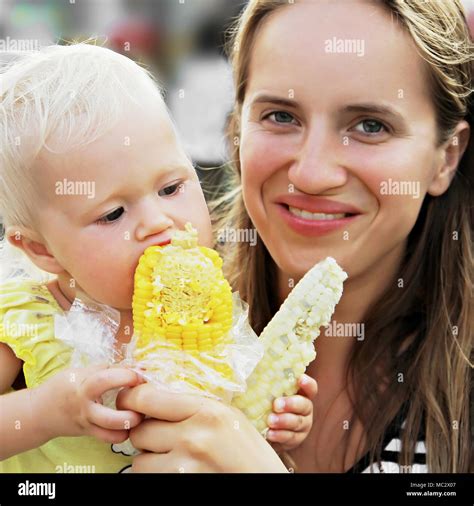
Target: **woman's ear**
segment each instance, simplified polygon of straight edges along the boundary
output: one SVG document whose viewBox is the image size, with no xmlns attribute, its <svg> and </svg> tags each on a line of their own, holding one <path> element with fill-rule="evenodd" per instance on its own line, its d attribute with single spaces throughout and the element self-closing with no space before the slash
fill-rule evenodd
<svg viewBox="0 0 474 506">
<path fill-rule="evenodd" d="M 464 120 L 459 123 L 450 139 L 441 147 L 441 161 L 431 182 L 428 187 L 428 193 L 433 196 L 437 196 L 441 195 L 448 189 L 458 167 L 460 161 L 467 147 L 470 136 L 470 126 L 468 122 Z"/>
<path fill-rule="evenodd" d="M 65 270 L 50 252 L 39 235 L 30 228 L 19 226 L 8 226 L 5 232 L 5 236 L 12 245 L 22 250 L 37 267 L 47 272 L 54 274 L 60 274 Z"/>
</svg>

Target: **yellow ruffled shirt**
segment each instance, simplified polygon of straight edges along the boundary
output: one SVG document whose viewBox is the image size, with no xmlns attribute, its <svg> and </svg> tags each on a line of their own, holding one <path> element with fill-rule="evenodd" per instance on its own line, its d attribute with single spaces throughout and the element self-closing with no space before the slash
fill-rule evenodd
<svg viewBox="0 0 474 506">
<path fill-rule="evenodd" d="M 23 370 L 27 388 L 34 388 L 63 369 L 71 366 L 72 349 L 54 336 L 54 315 L 64 313 L 46 286 L 30 280 L 11 280 L 0 285 L 0 341 L 8 345 L 19 359 L 23 360 Z M 0 462 L 0 473 L 13 473 L 102 472 L 114 473 L 123 471 L 131 465 L 132 457 L 114 452 L 111 444 L 103 442 L 93 437 L 64 437 L 56 438 L 39 447 L 17 455 Z"/>
</svg>

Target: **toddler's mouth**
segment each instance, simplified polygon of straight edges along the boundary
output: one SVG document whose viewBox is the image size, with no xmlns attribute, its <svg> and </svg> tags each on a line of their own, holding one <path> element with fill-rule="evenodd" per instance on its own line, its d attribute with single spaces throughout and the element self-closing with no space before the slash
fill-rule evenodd
<svg viewBox="0 0 474 506">
<path fill-rule="evenodd" d="M 159 246 L 164 246 L 171 243 L 171 239 L 169 238 L 167 239 L 160 241 L 162 242 L 157 242 L 154 244 L 152 245 Z"/>
</svg>

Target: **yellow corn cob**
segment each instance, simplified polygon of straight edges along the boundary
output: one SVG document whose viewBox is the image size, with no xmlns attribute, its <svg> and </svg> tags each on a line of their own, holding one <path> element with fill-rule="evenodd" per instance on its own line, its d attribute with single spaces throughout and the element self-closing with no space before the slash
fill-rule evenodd
<svg viewBox="0 0 474 506">
<path fill-rule="evenodd" d="M 314 339 L 319 335 L 321 326 L 328 326 L 336 305 L 342 294 L 343 281 L 347 278 L 347 274 L 341 269 L 333 258 L 328 257 L 308 271 L 291 292 L 279 310 L 265 328 L 260 337 L 264 347 L 264 355 L 249 378 L 247 390 L 233 398 L 232 404 L 243 411 L 259 431 L 265 434 L 267 430 L 267 419 L 272 410 L 273 400 L 278 397 L 292 395 L 297 392 L 297 380 L 304 372 L 306 368 L 315 358 L 316 354 L 313 343 Z"/>
<path fill-rule="evenodd" d="M 178 231 L 167 246 L 152 246 L 146 249 L 139 261 L 135 274 L 132 306 L 134 329 L 137 339 L 134 351 L 134 359 L 147 364 L 147 369 L 170 367 L 158 359 L 171 351 L 173 367 L 177 374 L 172 380 L 184 380 L 202 390 L 212 391 L 212 384 L 221 379 L 232 380 L 233 371 L 219 356 L 224 345 L 229 342 L 229 331 L 232 325 L 232 291 L 221 270 L 222 260 L 215 250 L 197 245 L 197 231 L 188 223 L 183 231 Z M 208 381 L 202 381 L 201 365 L 218 375 Z M 151 356 L 159 360 L 146 360 Z"/>
</svg>

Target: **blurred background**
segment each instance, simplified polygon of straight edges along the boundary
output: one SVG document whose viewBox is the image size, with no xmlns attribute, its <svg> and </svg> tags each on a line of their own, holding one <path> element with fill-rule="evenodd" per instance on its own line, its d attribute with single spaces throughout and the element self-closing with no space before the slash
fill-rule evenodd
<svg viewBox="0 0 474 506">
<path fill-rule="evenodd" d="M 246 0 L 0 0 L 0 42 L 6 50 L 22 49 L 17 45 L 22 45 L 27 49 L 34 49 L 39 45 L 87 39 L 95 36 L 109 48 L 126 55 L 144 64 L 157 74 L 166 91 L 166 100 L 174 118 L 188 153 L 199 167 L 214 167 L 225 163 L 227 157 L 224 132 L 227 117 L 232 107 L 233 91 L 230 68 L 224 54 L 224 33 L 245 5 Z M 462 0 L 469 14 L 470 24 L 474 33 L 474 0 Z"/>
<path fill-rule="evenodd" d="M 217 167 L 226 161 L 225 126 L 227 117 L 232 108 L 233 90 L 230 68 L 224 54 L 224 32 L 245 5 L 246 0 L 0 0 L 0 46 L 0 50 L 35 49 L 39 46 L 98 37 L 99 43 L 142 63 L 155 74 L 166 91 L 166 100 L 188 153 L 198 167 Z M 212 177 L 212 171 L 199 171 L 200 177 Z"/>
</svg>

